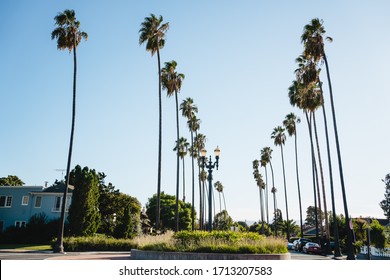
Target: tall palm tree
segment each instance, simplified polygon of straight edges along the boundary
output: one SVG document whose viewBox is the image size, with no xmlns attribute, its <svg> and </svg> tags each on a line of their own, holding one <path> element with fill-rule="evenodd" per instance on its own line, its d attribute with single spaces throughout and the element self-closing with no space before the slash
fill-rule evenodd
<svg viewBox="0 0 390 280">
<path fill-rule="evenodd" d="M 324 42 L 325 40 L 331 42 L 334 40 L 329 37 L 324 37 L 326 32 L 322 21 L 315 17 L 311 22 L 304 27 L 304 31 L 301 37 L 301 40 L 304 45 L 304 52 L 308 57 L 312 57 L 315 62 L 323 61 L 325 64 L 328 83 L 330 98 L 332 113 L 334 131 L 337 153 L 340 179 L 346 223 L 348 256 L 348 259 L 355 259 L 353 245 L 353 232 L 349 225 L 350 223 L 346 194 L 340 148 L 338 133 L 332 87 L 328 61 L 325 53 Z M 334 208 L 334 199 L 332 199 L 332 208 Z M 331 184 L 331 192 L 333 197 L 333 190 Z M 338 232 L 335 232 L 335 237 L 338 236 Z M 336 215 L 335 210 L 333 215 Z M 338 244 L 336 243 L 336 249 Z"/>
<path fill-rule="evenodd" d="M 175 96 L 176 112 L 176 123 L 177 139 L 177 143 L 179 143 L 180 134 L 179 129 L 179 113 L 178 94 L 181 90 L 182 82 L 185 78 L 184 74 L 176 72 L 177 62 L 173 60 L 165 63 L 165 67 L 162 70 L 161 78 L 162 86 L 167 92 L 168 97 Z M 179 160 L 180 156 L 179 155 L 179 151 L 177 150 L 177 161 L 176 184 L 176 202 L 175 211 L 176 231 L 180 230 L 179 229 Z"/>
<path fill-rule="evenodd" d="M 302 55 L 296 59 L 299 67 L 295 72 L 297 79 L 289 88 L 289 94 L 290 104 L 293 106 L 298 106 L 305 114 L 308 126 L 311 146 L 312 167 L 313 181 L 313 190 L 315 210 L 317 214 L 317 208 L 321 208 L 320 192 L 318 182 L 318 174 L 314 150 L 314 145 L 312 132 L 313 114 L 322 103 L 322 99 L 317 85 L 317 81 L 319 73 L 314 64 L 303 55 Z M 322 216 L 316 218 L 316 232 L 318 243 L 319 241 L 319 227 L 318 218 L 320 219 L 321 231 L 322 233 Z M 317 198 L 318 200 L 318 207 L 317 205 Z"/>
<path fill-rule="evenodd" d="M 221 182 L 219 181 L 218 181 L 214 183 L 214 186 L 217 191 L 219 195 L 220 213 L 221 212 L 222 212 L 221 194 L 222 192 L 223 194 L 223 190 L 224 188 Z M 226 203 L 225 205 L 225 211 L 226 209 Z"/>
<path fill-rule="evenodd" d="M 71 161 L 72 154 L 76 111 L 76 87 L 77 65 L 77 58 L 76 51 L 78 46 L 82 39 L 88 40 L 88 34 L 79 30 L 80 22 L 76 18 L 74 10 L 66 10 L 63 12 L 58 14 L 54 19 L 57 26 L 51 33 L 51 39 L 57 39 L 57 49 L 62 50 L 67 49 L 69 52 L 73 52 L 74 71 L 73 72 L 73 95 L 72 118 L 70 141 L 67 164 L 66 177 L 64 193 L 62 202 L 60 224 L 56 246 L 54 251 L 64 253 L 63 242 L 63 237 L 64 231 L 66 199 L 69 185 Z"/>
<path fill-rule="evenodd" d="M 295 142 L 295 156 L 297 185 L 298 191 L 299 206 L 300 214 L 300 229 L 301 237 L 303 237 L 303 221 L 302 208 L 301 197 L 300 184 L 299 175 L 298 162 L 297 141 L 297 124 L 301 122 L 300 118 L 293 113 L 289 113 L 285 118 L 286 119 L 282 122 L 287 131 L 290 137 L 294 136 Z"/>
<path fill-rule="evenodd" d="M 261 166 L 264 167 L 265 171 L 265 179 L 266 177 L 265 186 L 265 190 L 264 188 L 265 194 L 265 203 L 266 221 L 268 225 L 269 223 L 269 209 L 268 202 L 268 177 L 267 166 L 267 162 L 265 160 L 261 159 L 260 162 Z"/>
<path fill-rule="evenodd" d="M 179 141 L 180 142 L 176 142 L 175 148 L 173 150 L 178 152 L 179 153 L 179 157 L 182 159 L 183 171 L 183 175 L 182 173 L 183 179 L 183 201 L 184 203 L 186 198 L 185 193 L 185 157 L 187 154 L 189 150 L 189 144 L 186 138 L 180 136 Z"/>
<path fill-rule="evenodd" d="M 161 72 L 160 53 L 160 49 L 164 48 L 165 42 L 165 37 L 166 33 L 169 28 L 169 23 L 163 23 L 163 18 L 161 15 L 158 17 L 151 13 L 149 17 L 145 17 L 144 21 L 141 25 L 139 32 L 140 33 L 139 42 L 140 45 L 146 43 L 146 51 L 150 52 L 152 56 L 157 53 L 158 64 L 158 68 L 159 86 L 158 90 L 159 106 L 159 129 L 158 152 L 158 165 L 157 188 L 156 216 L 156 231 L 159 230 L 160 222 L 160 209 L 161 183 L 162 143 L 162 105 L 161 82 Z"/>
<path fill-rule="evenodd" d="M 196 132 L 195 130 L 194 147 L 195 151 L 196 149 L 196 154 L 198 155 L 197 160 L 198 158 L 198 173 L 199 193 L 199 210 L 200 208 L 199 215 L 199 222 L 200 228 L 202 231 L 204 224 L 204 215 L 205 195 L 204 184 L 202 184 L 201 172 L 201 160 L 199 156 L 200 152 L 203 148 L 205 148 L 206 137 L 204 134 Z"/>
<path fill-rule="evenodd" d="M 192 159 L 192 215 L 191 213 L 192 219 L 192 230 L 194 230 L 195 225 L 194 223 L 195 219 L 194 215 L 195 211 L 194 200 L 195 178 L 194 164 L 195 150 L 193 149 L 194 143 L 194 131 L 197 131 L 199 128 L 199 120 L 197 119 L 195 114 L 199 111 L 196 105 L 194 104 L 193 99 L 188 97 L 189 98 L 184 99 L 180 105 L 180 110 L 182 111 L 182 115 L 186 118 L 187 118 L 187 124 L 189 128 L 191 135 L 191 150 L 190 154 Z"/>
<path fill-rule="evenodd" d="M 272 184 L 271 193 L 273 194 L 274 208 L 274 219 L 276 216 L 276 208 L 277 210 L 276 203 L 276 190 L 274 182 L 274 175 L 272 163 L 272 154 L 273 150 L 269 147 L 264 147 L 261 151 L 260 153 L 261 157 L 261 162 L 265 164 L 270 164 L 271 172 Z M 275 237 L 277 234 L 277 227 L 275 227 Z"/>
<path fill-rule="evenodd" d="M 260 209 L 261 220 L 262 226 L 262 233 L 264 233 L 264 210 L 263 195 L 263 191 L 265 187 L 265 185 L 261 175 L 259 171 L 259 160 L 254 160 L 252 163 L 253 168 L 253 172 L 254 178 L 259 189 Z"/>
<path fill-rule="evenodd" d="M 289 219 L 288 209 L 287 190 L 286 186 L 285 169 L 284 159 L 283 146 L 285 145 L 286 137 L 285 132 L 284 134 L 285 129 L 281 126 L 277 126 L 273 131 L 271 135 L 271 139 L 274 139 L 274 142 L 275 146 L 280 146 L 281 148 L 282 165 L 283 173 L 284 184 L 285 200 L 286 212 L 286 216 L 287 222 Z M 288 222 L 287 224 L 287 240 L 290 240 L 290 234 Z"/>
</svg>

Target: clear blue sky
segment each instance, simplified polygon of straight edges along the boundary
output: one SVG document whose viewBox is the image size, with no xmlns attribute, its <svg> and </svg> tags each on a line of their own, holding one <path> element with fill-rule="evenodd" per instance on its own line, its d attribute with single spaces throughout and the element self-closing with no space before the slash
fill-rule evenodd
<svg viewBox="0 0 390 280">
<path fill-rule="evenodd" d="M 17 175 L 28 185 L 39 185 L 61 179 L 61 173 L 54 170 L 66 168 L 71 118 L 73 59 L 67 51 L 58 51 L 50 36 L 54 27 L 54 15 L 66 9 L 74 9 L 82 30 L 89 34 L 89 40 L 78 47 L 77 114 L 72 166 L 79 164 L 107 173 L 107 182 L 112 182 L 120 191 L 137 197 L 143 205 L 156 190 L 157 178 L 158 104 L 157 59 L 138 44 L 140 23 L 151 13 L 163 16 L 170 24 L 165 47 L 161 52 L 162 62 L 176 60 L 178 64 L 177 70 L 186 75 L 179 98 L 192 97 L 198 107 L 202 133 L 207 137 L 207 150 L 212 151 L 218 144 L 221 150 L 220 169 L 214 173 L 214 179 L 222 182 L 225 187 L 227 210 L 235 220 L 259 220 L 258 190 L 252 177 L 252 164 L 264 146 L 272 146 L 279 209 L 285 212 L 280 147 L 274 147 L 270 135 L 274 127 L 280 125 L 287 113 L 294 112 L 303 119 L 302 113 L 288 104 L 287 89 L 294 78 L 295 60 L 302 52 L 300 37 L 304 26 L 314 17 L 323 19 L 327 34 L 335 40 L 326 46 L 332 78 L 349 210 L 352 216 L 384 217 L 379 205 L 384 196 L 383 178 L 390 170 L 389 128 L 390 119 L 389 108 L 390 22 L 388 1 L 87 1 L 6 1 L 0 1 L 0 62 L 0 120 L 1 126 L 0 149 L 0 176 Z M 174 99 L 163 95 L 163 150 L 162 191 L 175 194 L 176 161 L 173 149 L 175 138 L 175 120 Z M 298 129 L 303 208 L 313 204 L 309 143 L 306 123 L 302 122 Z M 294 159 L 293 140 L 289 138 L 285 147 L 286 171 L 290 218 L 299 219 Z M 335 178 L 337 212 L 343 213 L 334 141 L 332 141 L 332 154 Z M 327 167 L 322 117 L 318 114 L 322 156 Z M 184 118 L 181 118 L 181 134 L 190 139 Z M 327 171 L 325 167 L 327 198 L 330 211 L 330 195 Z M 186 186 L 190 187 L 190 171 L 188 167 Z M 324 100 L 330 117 L 328 94 Z M 191 167 L 188 158 L 185 166 Z"/>
</svg>

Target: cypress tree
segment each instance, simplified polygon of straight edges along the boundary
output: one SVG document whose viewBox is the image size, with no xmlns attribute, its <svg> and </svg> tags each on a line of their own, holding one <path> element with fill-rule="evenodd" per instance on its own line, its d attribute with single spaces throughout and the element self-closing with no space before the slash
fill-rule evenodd
<svg viewBox="0 0 390 280">
<path fill-rule="evenodd" d="M 72 201 L 69 211 L 69 217 L 68 215 L 70 234 L 76 236 L 90 236 L 96 233 L 101 221 L 101 217 L 99 211 L 99 177 L 95 170 L 91 170 L 87 167 L 81 168 L 78 164 L 70 174 L 70 184 L 74 186 Z"/>
</svg>

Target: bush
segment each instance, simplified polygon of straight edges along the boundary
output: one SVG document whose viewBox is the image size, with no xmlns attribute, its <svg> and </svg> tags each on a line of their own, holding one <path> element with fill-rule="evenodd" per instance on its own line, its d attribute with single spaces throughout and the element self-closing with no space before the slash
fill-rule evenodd
<svg viewBox="0 0 390 280">
<path fill-rule="evenodd" d="M 222 253 L 261 254 L 286 253 L 287 249 L 285 245 L 285 239 L 267 238 L 256 233 L 250 232 L 215 231 L 211 232 L 199 231 L 182 231 L 176 233 L 169 239 L 144 246 L 140 246 L 139 248 L 144 250 L 167 251 L 215 253 Z"/>
<path fill-rule="evenodd" d="M 102 235 L 97 235 L 92 237 L 68 237 L 64 238 L 64 250 L 70 252 L 95 251 L 129 251 L 138 247 L 135 242 L 129 239 L 116 239 L 111 237 L 107 237 Z M 54 243 L 51 245 L 54 246 Z"/>
</svg>

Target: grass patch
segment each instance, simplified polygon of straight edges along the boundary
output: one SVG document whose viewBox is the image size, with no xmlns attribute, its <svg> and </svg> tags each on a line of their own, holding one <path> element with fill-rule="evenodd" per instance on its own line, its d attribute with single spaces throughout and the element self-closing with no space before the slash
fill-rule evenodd
<svg viewBox="0 0 390 280">
<path fill-rule="evenodd" d="M 43 251 L 52 250 L 52 249 L 51 245 L 41 245 L 23 244 L 1 244 L 0 247 L 0 249 L 9 249 L 24 250 L 39 251 Z"/>
<path fill-rule="evenodd" d="M 159 251 L 195 252 L 200 253 L 221 253 L 244 254 L 270 254 L 287 253 L 288 251 L 285 245 L 285 240 L 276 238 L 262 236 L 256 233 L 242 233 L 223 231 L 215 231 L 211 232 L 197 231 L 192 232 L 188 231 L 183 231 L 174 234 L 168 233 L 157 237 L 157 242 L 151 238 L 148 243 L 147 240 L 143 240 L 137 244 L 138 249 L 144 250 Z"/>
</svg>

